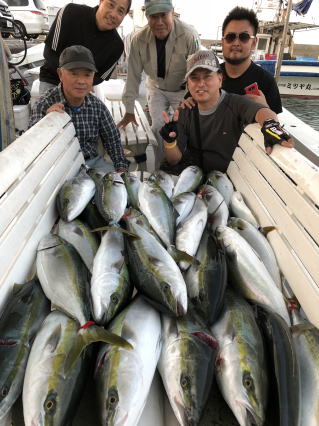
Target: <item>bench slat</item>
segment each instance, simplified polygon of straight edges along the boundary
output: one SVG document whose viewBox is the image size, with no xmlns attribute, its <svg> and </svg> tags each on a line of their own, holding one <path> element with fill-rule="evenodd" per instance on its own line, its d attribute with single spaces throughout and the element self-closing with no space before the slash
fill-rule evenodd
<svg viewBox="0 0 319 426">
<path fill-rule="evenodd" d="M 238 166 L 242 175 L 253 189 L 257 192 L 260 198 L 271 215 L 279 230 L 285 237 L 314 280 L 319 284 L 319 270 L 318 266 L 319 252 L 319 248 L 315 243 L 304 231 L 304 230 L 287 209 L 283 202 L 265 180 L 253 164 L 249 162 L 247 158 L 240 149 L 236 149 L 233 158 Z"/>
<path fill-rule="evenodd" d="M 7 190 L 33 161 L 45 148 L 49 142 L 61 132 L 66 124 L 70 121 L 70 117 L 66 113 L 62 114 L 57 112 L 52 112 L 16 140 L 17 143 L 10 144 L 6 149 L 1 152 L 0 161 L 1 178 L 0 183 L 0 198 Z"/>
<path fill-rule="evenodd" d="M 133 156 L 146 153 L 147 157 L 147 169 L 151 171 L 155 169 L 155 155 L 154 150 L 157 145 L 156 139 L 150 127 L 142 107 L 139 102 L 136 101 L 134 110 L 135 116 L 138 126 L 135 126 L 131 123 L 127 125 L 125 129 L 120 129 L 121 137 L 121 142 L 123 146 L 131 152 Z M 105 99 L 105 104 L 109 110 L 115 122 L 118 123 L 123 117 L 125 113 L 125 108 L 122 101 Z M 145 163 L 140 163 L 141 170 L 145 169 Z M 149 148 L 149 144 L 153 146 L 153 148 Z"/>
<path fill-rule="evenodd" d="M 267 237 L 273 248 L 278 262 L 279 267 L 285 277 L 289 283 L 310 321 L 319 329 L 319 290 L 318 286 L 312 279 L 291 248 L 282 234 L 276 230 L 269 233 Z M 236 189 L 241 192 L 255 214 L 261 226 L 276 225 L 274 221 L 261 200 L 257 197 L 255 192 L 247 181 L 243 177 L 242 173 L 235 162 L 232 160 L 227 171 L 232 181 L 236 183 Z M 319 258 L 317 255 L 317 263 Z"/>
<path fill-rule="evenodd" d="M 286 150 L 287 149 L 275 144 L 271 157 L 277 164 L 296 184 L 301 192 L 307 194 L 319 207 L 319 167 L 307 160 L 304 156 L 294 149 L 289 150 L 289 156 Z M 251 136 L 256 141 L 260 147 L 264 148 L 263 144 L 263 140 L 260 136 L 261 134 L 259 124 L 253 124 L 245 127 L 245 132 Z"/>
<path fill-rule="evenodd" d="M 301 194 L 298 187 L 287 176 L 283 175 L 280 169 L 268 156 L 264 155 L 264 150 L 252 143 L 248 136 L 243 135 L 240 140 L 240 145 L 246 155 L 262 174 L 290 210 L 300 222 L 300 223 L 314 239 L 319 245 L 319 210 L 309 198 L 303 194 Z M 286 150 L 286 154 L 290 154 Z"/>
<path fill-rule="evenodd" d="M 75 138 L 73 143 L 69 146 L 62 158 L 58 158 L 48 169 L 45 177 L 35 189 L 33 197 L 26 203 L 24 203 L 13 226 L 1 237 L 0 242 L 1 261 L 0 268 L 0 304 L 6 298 L 9 290 L 15 282 L 23 282 L 29 272 L 35 257 L 35 250 L 40 239 L 43 235 L 47 234 L 52 227 L 57 217 L 56 207 L 54 201 L 61 186 L 66 179 L 76 174 L 83 160 L 83 156 L 79 151 L 79 146 L 78 142 Z"/>
<path fill-rule="evenodd" d="M 0 224 L 0 235 L 9 228 L 10 222 L 16 220 L 19 211 L 24 203 L 28 203 L 40 181 L 46 176 L 48 169 L 66 149 L 64 141 L 72 141 L 74 136 L 74 126 L 69 122 L 63 133 L 56 136 L 52 142 L 22 174 L 17 179 L 10 187 L 6 193 L 5 196 L 0 199 L 0 215 L 1 219 Z"/>
</svg>

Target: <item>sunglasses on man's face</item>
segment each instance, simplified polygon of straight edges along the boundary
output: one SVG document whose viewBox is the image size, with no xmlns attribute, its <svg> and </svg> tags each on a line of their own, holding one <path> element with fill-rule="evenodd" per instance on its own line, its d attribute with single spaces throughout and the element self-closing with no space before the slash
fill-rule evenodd
<svg viewBox="0 0 319 426">
<path fill-rule="evenodd" d="M 241 42 L 246 43 L 251 39 L 253 39 L 256 37 L 251 35 L 246 32 L 237 33 L 231 32 L 230 32 L 223 36 L 223 38 L 227 43 L 231 43 L 233 42 L 238 38 Z"/>
</svg>

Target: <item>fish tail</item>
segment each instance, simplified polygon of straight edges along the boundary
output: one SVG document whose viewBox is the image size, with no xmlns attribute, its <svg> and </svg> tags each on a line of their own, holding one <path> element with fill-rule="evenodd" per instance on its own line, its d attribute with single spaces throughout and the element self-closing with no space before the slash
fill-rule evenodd
<svg viewBox="0 0 319 426">
<path fill-rule="evenodd" d="M 86 347 L 93 343 L 98 342 L 102 342 L 127 349 L 133 349 L 132 345 L 123 338 L 122 337 L 110 332 L 99 326 L 96 326 L 94 322 L 90 321 L 80 327 L 74 342 L 74 344 L 67 357 L 64 368 L 65 373 L 69 371 L 75 364 L 79 358 Z"/>
</svg>

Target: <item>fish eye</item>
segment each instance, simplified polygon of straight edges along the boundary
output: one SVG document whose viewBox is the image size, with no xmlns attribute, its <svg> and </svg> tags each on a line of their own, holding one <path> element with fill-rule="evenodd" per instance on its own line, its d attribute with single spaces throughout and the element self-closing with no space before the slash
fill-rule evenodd
<svg viewBox="0 0 319 426">
<path fill-rule="evenodd" d="M 170 285 L 168 283 L 164 283 L 163 285 L 163 289 L 165 293 L 168 293 L 170 290 Z"/>
<path fill-rule="evenodd" d="M 46 413 L 54 414 L 56 410 L 56 404 L 57 406 L 56 398 L 56 394 L 54 393 L 50 393 L 46 399 L 43 406 Z"/>
<path fill-rule="evenodd" d="M 2 387 L 1 392 L 1 397 L 6 397 L 8 395 L 9 391 L 8 387 L 6 385 Z"/>
<path fill-rule="evenodd" d="M 187 375 L 183 375 L 181 378 L 180 383 L 183 389 L 186 389 L 190 387 L 190 377 Z"/>
<path fill-rule="evenodd" d="M 110 389 L 108 399 L 108 407 L 110 408 L 114 408 L 117 404 L 119 400 L 118 395 L 116 390 L 112 389 Z"/>
<path fill-rule="evenodd" d="M 115 293 L 111 295 L 111 301 L 113 304 L 117 304 L 119 302 L 119 298 L 117 294 Z"/>
<path fill-rule="evenodd" d="M 243 384 L 246 390 L 252 390 L 254 387 L 254 383 L 252 378 L 249 373 L 244 373 L 243 378 Z"/>
</svg>

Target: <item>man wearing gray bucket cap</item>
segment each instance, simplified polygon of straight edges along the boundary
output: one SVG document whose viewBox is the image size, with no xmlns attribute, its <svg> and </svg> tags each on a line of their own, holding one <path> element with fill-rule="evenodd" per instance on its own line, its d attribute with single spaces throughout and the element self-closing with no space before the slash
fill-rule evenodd
<svg viewBox="0 0 319 426">
<path fill-rule="evenodd" d="M 197 105 L 191 109 L 176 110 L 171 122 L 167 114 L 163 112 L 165 124 L 160 131 L 164 141 L 165 155 L 167 162 L 163 164 L 161 168 L 171 173 L 179 174 L 184 168 L 190 165 L 198 165 L 206 173 L 212 170 L 226 171 L 243 129 L 247 124 L 255 122 L 259 123 L 264 137 L 266 151 L 270 153 L 274 144 L 279 143 L 286 147 L 293 147 L 293 141 L 288 133 L 279 126 L 276 114 L 267 107 L 243 96 L 225 92 L 222 88 L 222 72 L 220 68 L 218 59 L 213 52 L 206 50 L 201 50 L 188 58 L 186 76 L 188 88 Z"/>
<path fill-rule="evenodd" d="M 104 103 L 91 93 L 93 85 L 94 75 L 97 70 L 93 56 L 90 50 L 83 46 L 79 45 L 74 45 L 63 50 L 59 58 L 59 67 L 57 71 L 61 82 L 58 86 L 48 90 L 45 94 L 40 97 L 33 107 L 29 124 L 29 128 L 36 123 L 47 114 L 51 112 L 68 113 L 71 118 L 85 159 L 88 166 L 101 168 L 106 172 L 114 170 L 121 171 L 127 170 L 129 162 L 125 158 L 121 144 L 120 135 L 112 117 Z M 99 137 L 105 149 L 111 158 L 113 165 L 106 162 L 98 153 L 97 144 Z"/>
<path fill-rule="evenodd" d="M 158 132 L 164 123 L 161 112 L 164 110 L 168 112 L 170 107 L 175 110 L 185 94 L 185 85 L 184 78 L 186 70 L 186 61 L 188 56 L 198 50 L 200 44 L 198 34 L 194 28 L 182 22 L 174 16 L 172 0 L 145 0 L 145 14 L 149 23 L 132 38 L 128 63 L 128 70 L 127 79 L 122 99 L 126 109 L 124 117 L 118 124 L 118 128 L 123 128 L 131 122 L 137 125 L 134 113 L 134 103 L 138 97 L 142 74 L 143 70 L 147 76 L 147 99 L 152 123 L 152 127 L 158 142 L 158 149 L 156 162 L 158 166 L 163 156 L 162 139 Z"/>
</svg>

